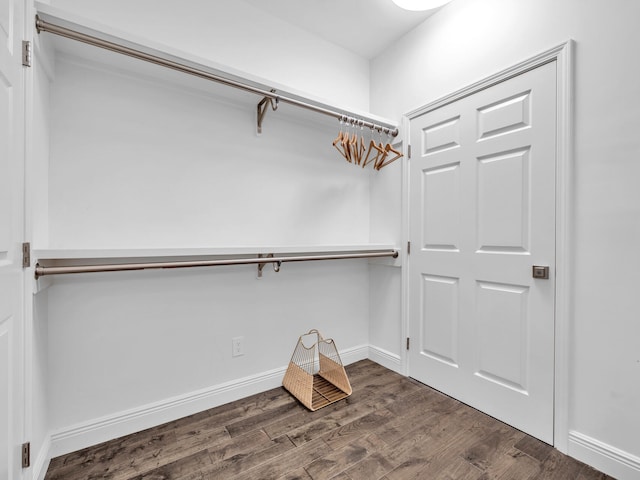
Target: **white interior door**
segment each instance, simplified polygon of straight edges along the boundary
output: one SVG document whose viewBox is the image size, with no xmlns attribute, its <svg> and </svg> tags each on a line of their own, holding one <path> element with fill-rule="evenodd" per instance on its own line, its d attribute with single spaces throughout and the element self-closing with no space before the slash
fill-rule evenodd
<svg viewBox="0 0 640 480">
<path fill-rule="evenodd" d="M 548 443 L 553 443 L 554 327 L 556 121 L 556 63 L 552 62 L 417 117 L 411 121 L 410 200 L 410 238 L 412 249 L 409 259 L 410 335 L 409 369 L 411 376 Z M 549 279 L 532 278 L 532 265 L 549 266 Z"/>
<path fill-rule="evenodd" d="M 21 244 L 23 236 L 24 184 L 24 104 L 21 53 L 21 39 L 23 28 L 23 2 L 16 0 L 0 0 L 0 480 L 14 480 L 22 477 L 20 449 L 23 437 L 23 315 L 23 277 L 21 257 Z"/>
</svg>

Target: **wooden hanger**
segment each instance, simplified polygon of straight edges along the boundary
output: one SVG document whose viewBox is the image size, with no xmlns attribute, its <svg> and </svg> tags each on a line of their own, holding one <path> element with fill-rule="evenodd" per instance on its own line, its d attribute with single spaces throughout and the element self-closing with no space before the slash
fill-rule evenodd
<svg viewBox="0 0 640 480">
<path fill-rule="evenodd" d="M 345 134 L 342 129 L 343 120 L 341 117 L 340 122 L 341 128 L 339 133 L 337 137 L 333 142 L 332 144 L 340 153 L 347 161 L 350 161 L 346 151 L 344 147 L 345 147 L 343 142 Z"/>
<path fill-rule="evenodd" d="M 348 162 L 352 163 L 352 154 L 350 142 L 350 136 L 349 132 L 345 132 L 343 136 L 342 142 L 342 146 L 346 154 L 346 158 Z"/>
<path fill-rule="evenodd" d="M 361 136 L 357 135 L 355 130 L 350 141 L 350 150 L 352 154 L 353 164 L 360 165 L 362 161 L 362 155 L 365 148 L 364 143 Z"/>
<path fill-rule="evenodd" d="M 390 144 L 386 144 L 385 149 L 384 147 L 385 152 L 377 162 L 374 166 L 374 169 L 379 170 L 384 167 L 395 161 L 403 156 L 403 153 L 394 148 Z M 393 153 L 395 156 L 387 160 L 388 155 L 389 157 L 389 152 Z"/>
<path fill-rule="evenodd" d="M 366 149 L 366 147 L 364 143 L 364 140 L 362 135 L 360 135 L 359 140 L 360 140 L 359 145 L 359 158 L 358 165 L 360 165 L 363 159 L 363 155 Z"/>
<path fill-rule="evenodd" d="M 384 149 L 381 142 L 379 147 L 373 138 L 371 138 L 370 141 L 367 152 L 364 158 L 364 162 L 362 164 L 362 168 L 366 167 L 367 164 L 372 163 L 376 165 L 380 157 L 380 156 L 384 154 Z M 373 128 L 371 129 L 372 134 L 371 137 L 373 137 Z"/>
<path fill-rule="evenodd" d="M 362 164 L 362 168 L 366 167 L 367 164 L 371 163 L 375 166 L 378 162 L 379 157 L 384 154 L 384 149 L 379 147 L 373 139 L 372 139 L 369 144 L 368 150 L 363 163 Z M 373 157 L 371 156 L 373 152 Z"/>
</svg>

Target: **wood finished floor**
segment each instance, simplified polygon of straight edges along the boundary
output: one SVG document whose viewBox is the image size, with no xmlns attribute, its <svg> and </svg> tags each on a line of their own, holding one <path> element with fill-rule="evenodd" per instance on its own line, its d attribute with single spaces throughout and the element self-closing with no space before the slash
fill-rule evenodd
<svg viewBox="0 0 640 480">
<path fill-rule="evenodd" d="M 114 480 L 299 479 L 373 480 L 436 479 L 483 480 L 494 479 L 535 479 L 590 480 L 611 478 L 567 456 L 531 437 L 419 383 L 365 360 L 346 367 L 354 392 L 349 398 L 311 413 L 281 387 L 147 430 L 53 459 L 44 480 L 77 480 L 110 479 Z"/>
</svg>

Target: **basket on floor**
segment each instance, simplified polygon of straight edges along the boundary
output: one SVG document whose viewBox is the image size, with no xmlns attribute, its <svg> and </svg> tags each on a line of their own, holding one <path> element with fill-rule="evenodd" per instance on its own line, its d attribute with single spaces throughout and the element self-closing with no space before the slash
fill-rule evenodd
<svg viewBox="0 0 640 480">
<path fill-rule="evenodd" d="M 288 391 L 310 410 L 314 411 L 351 395 L 352 389 L 333 339 L 323 339 L 320 333 L 314 329 L 300 336 L 297 343 L 283 380 L 283 386 Z M 303 342 L 303 338 L 308 341 L 314 341 L 308 348 Z"/>
</svg>

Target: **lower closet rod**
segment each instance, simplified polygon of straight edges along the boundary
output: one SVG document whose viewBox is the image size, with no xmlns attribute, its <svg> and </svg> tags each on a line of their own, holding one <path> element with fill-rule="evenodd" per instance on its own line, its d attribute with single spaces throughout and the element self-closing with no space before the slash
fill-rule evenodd
<svg viewBox="0 0 640 480">
<path fill-rule="evenodd" d="M 259 257 L 232 259 L 191 261 L 158 262 L 118 264 L 110 264 L 67 266 L 41 266 L 37 264 L 35 268 L 35 275 L 36 279 L 42 276 L 82 273 L 112 272 L 151 269 L 179 268 L 213 266 L 278 263 L 326 260 L 372 258 L 387 257 L 398 258 L 398 250 L 384 250 L 361 253 L 333 254 L 306 255 L 302 256 Z"/>
<path fill-rule="evenodd" d="M 47 32 L 131 57 L 171 69 L 223 84 L 229 86 L 313 111 L 341 120 L 348 115 L 299 100 L 278 94 L 271 90 L 256 87 L 218 75 L 154 55 L 145 52 L 73 30 L 44 20 L 36 15 L 36 29 L 38 33 Z M 388 128 L 391 136 L 396 137 L 398 133 L 398 128 L 394 126 L 385 127 L 366 120 L 359 120 L 356 125 L 374 129 Z"/>
</svg>

